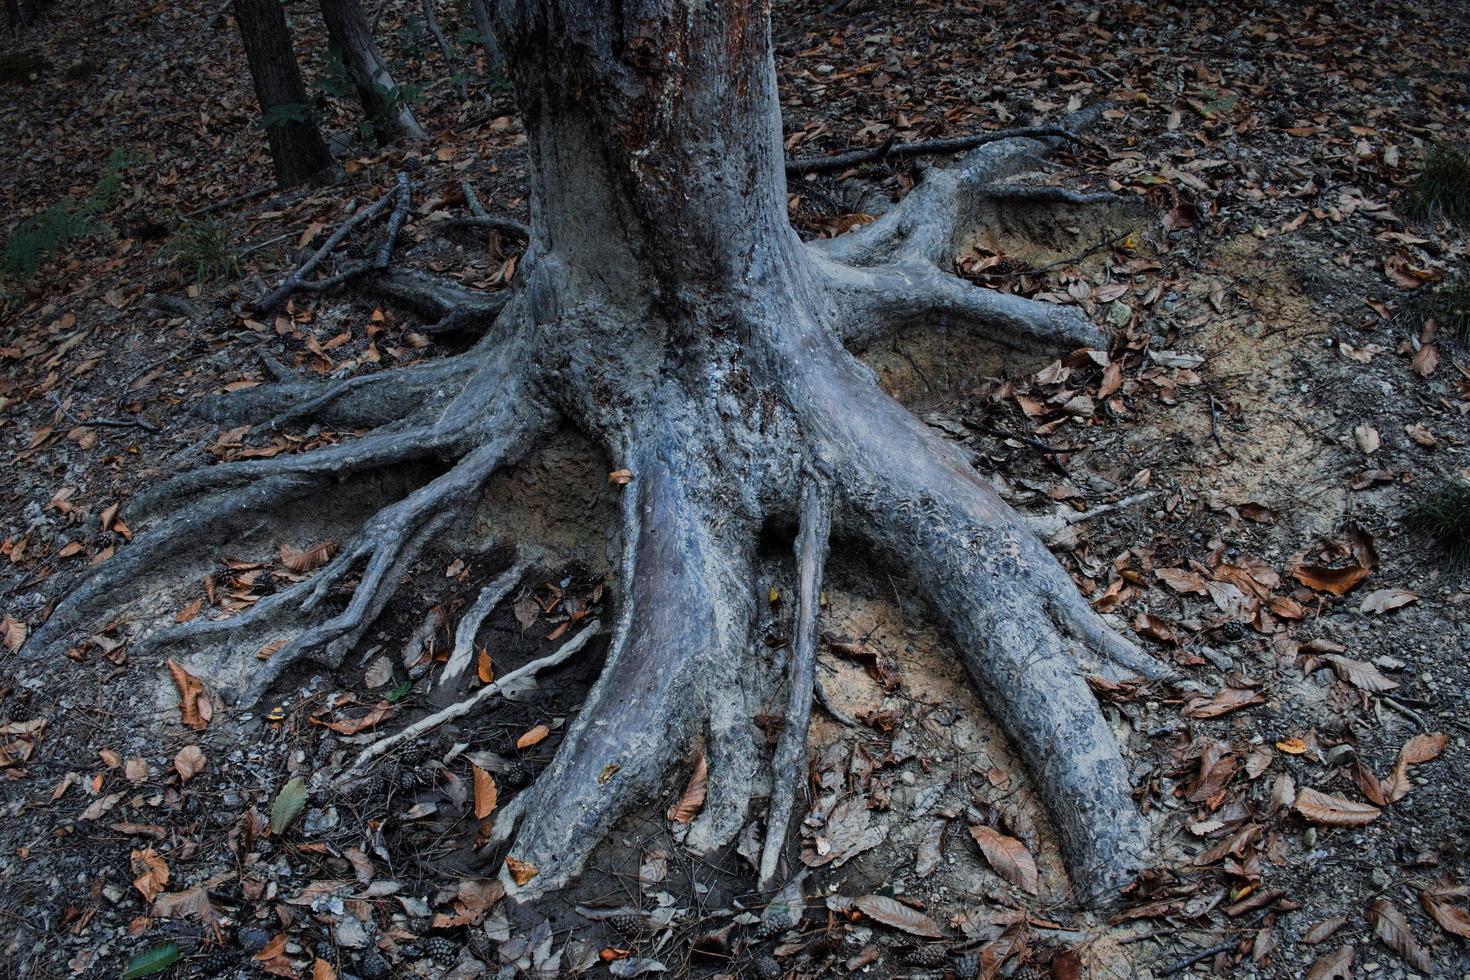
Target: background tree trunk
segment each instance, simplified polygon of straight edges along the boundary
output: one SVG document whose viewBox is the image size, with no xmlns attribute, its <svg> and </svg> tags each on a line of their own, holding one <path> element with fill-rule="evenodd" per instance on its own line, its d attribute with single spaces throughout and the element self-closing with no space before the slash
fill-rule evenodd
<svg viewBox="0 0 1470 980">
<path fill-rule="evenodd" d="M 263 119 L 268 122 L 266 129 L 278 184 L 285 187 L 309 180 L 332 168 L 332 158 L 310 114 L 306 90 L 296 60 L 284 12 L 278 0 L 234 0 L 234 12 L 239 26 Z"/>
<path fill-rule="evenodd" d="M 373 37 L 370 25 L 357 0 L 321 0 L 320 7 L 331 44 L 341 57 L 344 67 L 355 88 L 366 118 L 379 142 L 385 144 L 401 137 L 424 139 L 427 135 L 400 94 L 400 89 L 389 71 Z"/>
<path fill-rule="evenodd" d="M 491 19 L 484 0 L 469 0 L 471 12 L 476 26 L 476 30 L 486 58 L 485 74 L 493 80 L 500 79 L 504 74 L 501 54 L 495 38 Z"/>
</svg>

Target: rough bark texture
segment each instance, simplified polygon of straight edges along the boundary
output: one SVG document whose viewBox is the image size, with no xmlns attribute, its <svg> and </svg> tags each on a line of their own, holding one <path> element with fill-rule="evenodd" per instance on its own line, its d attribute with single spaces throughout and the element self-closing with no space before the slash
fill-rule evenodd
<svg viewBox="0 0 1470 980">
<path fill-rule="evenodd" d="M 373 37 L 371 26 L 357 0 L 320 0 L 320 8 L 332 47 L 337 51 L 356 91 L 366 119 L 380 143 L 389 143 L 398 138 L 424 139 L 426 135 L 407 104 L 399 97 L 399 87 L 390 73 Z"/>
<path fill-rule="evenodd" d="M 234 0 L 234 13 L 240 30 L 262 115 L 268 117 L 284 110 L 297 112 L 302 118 L 274 120 L 266 129 L 278 184 L 284 188 L 310 180 L 332 168 L 332 159 L 314 121 L 307 115 L 308 105 L 306 90 L 298 68 L 284 12 L 278 0 Z"/>
<path fill-rule="evenodd" d="M 524 901 L 569 882 L 601 837 L 628 813 L 657 799 L 701 751 L 708 762 L 708 796 L 686 839 L 697 850 L 725 845 L 742 829 L 766 762 L 756 714 L 785 716 L 779 766 L 798 769 L 810 704 L 817 593 L 828 527 L 837 546 L 867 549 L 904 570 L 947 630 L 987 705 L 1015 743 L 1055 823 L 1079 901 L 1105 903 L 1139 866 L 1147 844 L 1123 763 L 1084 675 L 1164 677 L 1164 670 L 1098 618 L 1044 546 L 956 452 L 879 388 L 870 370 L 848 351 L 894 329 L 945 322 L 1012 346 L 1063 350 L 1104 340 L 1078 311 L 986 292 L 952 275 L 953 256 L 979 224 L 1006 214 L 996 183 L 1052 147 L 1048 139 L 1016 138 L 982 145 L 953 167 L 932 172 L 889 216 L 832 243 L 804 244 L 789 226 L 776 81 L 765 6 L 752 0 L 713 4 L 681 0 L 503 0 L 493 14 L 527 126 L 533 224 L 513 295 L 475 348 L 455 358 L 354 379 L 313 397 L 294 382 L 270 389 L 309 414 L 337 413 L 377 427 L 357 440 L 301 456 L 228 464 L 181 476 L 138 503 L 146 511 L 173 513 L 76 591 L 29 641 L 33 652 L 59 640 L 116 588 L 172 551 L 205 542 L 242 516 L 337 479 L 423 457 L 449 464 L 444 474 L 385 509 L 320 572 L 227 621 L 194 620 L 154 641 L 222 645 L 221 669 L 274 638 L 288 640 L 246 687 L 249 702 L 294 661 L 342 662 L 426 543 L 469 504 L 484 481 L 556 424 L 577 427 L 633 478 L 623 490 L 622 603 L 606 666 L 547 770 L 501 810 L 490 853 L 520 862 L 509 892 Z M 754 550 L 766 525 L 797 527 L 799 597 L 789 671 L 765 677 L 755 646 Z M 791 795 L 779 772 L 761 884 L 778 884 Z M 281 405 L 259 391 L 212 406 L 220 420 L 267 417 Z M 443 314 L 468 297 L 399 278 L 395 288 Z M 358 571 L 362 577 L 343 599 L 335 593 Z"/>
</svg>

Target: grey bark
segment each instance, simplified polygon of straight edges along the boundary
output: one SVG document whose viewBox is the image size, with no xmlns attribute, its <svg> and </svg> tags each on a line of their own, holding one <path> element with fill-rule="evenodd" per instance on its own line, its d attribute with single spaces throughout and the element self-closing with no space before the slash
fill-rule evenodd
<svg viewBox="0 0 1470 980">
<path fill-rule="evenodd" d="M 399 138 L 423 139 L 428 136 L 416 119 L 411 109 L 399 95 L 400 90 L 379 50 L 366 17 L 357 0 L 320 0 L 320 8 L 332 47 L 338 53 L 357 94 L 366 119 L 380 143 L 387 144 Z"/>
<path fill-rule="evenodd" d="M 494 34 L 491 19 L 484 0 L 469 0 L 471 12 L 486 60 L 486 75 L 493 79 L 503 75 L 502 58 Z"/>
<path fill-rule="evenodd" d="M 699 753 L 708 760 L 708 796 L 685 841 L 701 851 L 727 844 L 745 824 L 765 760 L 754 717 L 784 697 L 789 730 L 776 765 L 799 769 L 810 703 L 816 591 L 829 510 L 812 506 L 812 480 L 829 489 L 832 538 L 890 561 L 929 599 L 990 711 L 1012 739 L 1052 817 L 1079 901 L 1106 904 L 1142 863 L 1148 844 L 1122 759 L 1085 680 L 1087 674 L 1165 680 L 1167 671 L 1101 622 L 1047 549 L 955 450 L 889 397 L 847 348 L 885 327 L 947 319 L 1011 345 L 1060 349 L 1105 338 L 1077 312 L 986 293 L 950 275 L 955 250 L 995 209 L 994 184 L 1048 149 L 1047 141 L 1020 137 L 979 147 L 950 169 L 932 171 L 891 215 L 833 242 L 805 245 L 789 225 L 776 79 L 765 7 L 756 0 L 712 4 L 686 0 L 501 0 L 494 17 L 526 124 L 532 176 L 530 236 L 511 297 L 479 343 L 440 372 L 404 369 L 355 385 L 419 391 L 402 419 L 315 453 L 215 467 L 177 478 L 142 502 L 226 526 L 222 512 L 420 455 L 448 461 L 446 473 L 384 510 L 324 569 L 228 621 L 193 620 L 156 642 L 220 642 L 230 663 L 265 634 L 291 637 L 244 689 L 248 703 L 295 661 L 335 664 L 353 647 L 426 543 L 464 510 L 487 479 L 555 424 L 574 427 L 598 443 L 612 469 L 625 469 L 621 609 L 604 670 L 539 780 L 502 807 L 491 851 L 535 869 L 530 878 L 502 875 L 511 896 L 525 902 L 572 880 L 599 839 L 630 811 L 657 802 Z M 767 523 L 799 527 L 800 597 L 791 684 L 768 675 L 754 641 L 754 540 Z M 27 654 L 56 643 L 108 589 L 85 584 L 28 643 Z M 430 306 L 453 307 L 457 289 L 400 279 L 397 287 Z M 139 550 L 198 546 L 202 532 L 163 545 L 133 544 L 98 574 L 118 584 L 111 567 Z M 312 620 L 359 568 L 362 576 L 336 616 Z M 362 392 L 341 381 L 312 410 L 350 405 Z M 778 788 L 767 822 L 782 835 L 791 796 Z"/>
<path fill-rule="evenodd" d="M 309 112 L 306 89 L 300 74 L 284 12 L 278 0 L 234 0 L 234 13 L 239 27 L 262 116 L 266 117 L 286 111 L 299 115 L 298 119 L 278 119 L 265 128 L 278 184 L 287 187 L 314 179 L 332 168 L 332 158 Z"/>
</svg>

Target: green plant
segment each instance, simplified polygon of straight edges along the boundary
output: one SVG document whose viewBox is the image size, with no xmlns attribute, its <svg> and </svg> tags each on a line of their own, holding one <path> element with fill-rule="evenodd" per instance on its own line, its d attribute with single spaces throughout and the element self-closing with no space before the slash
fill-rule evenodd
<svg viewBox="0 0 1470 980">
<path fill-rule="evenodd" d="M 109 156 L 97 184 L 89 195 L 80 201 L 66 197 L 18 225 L 0 252 L 0 279 L 8 281 L 25 281 L 34 276 L 42 261 L 79 239 L 91 236 L 106 228 L 100 216 L 114 207 L 120 198 L 126 169 L 136 161 L 136 155 L 122 149 L 115 149 Z"/>
<path fill-rule="evenodd" d="M 1470 567 L 1470 482 L 1458 480 L 1447 480 L 1431 490 L 1428 496 L 1410 510 L 1407 523 L 1433 541 L 1443 554 L 1452 571 L 1461 571 Z"/>
<path fill-rule="evenodd" d="M 1432 318 L 1438 324 L 1439 336 L 1454 340 L 1466 347 L 1470 347 L 1470 274 L 1462 272 L 1452 276 L 1433 288 L 1419 290 L 1406 310 L 1417 328 Z"/>
<path fill-rule="evenodd" d="M 239 261 L 226 228 L 220 223 L 211 219 L 184 220 L 160 255 L 161 260 L 193 276 L 196 283 L 201 286 L 212 280 L 232 278 L 239 274 Z"/>
<path fill-rule="evenodd" d="M 1405 209 L 1409 216 L 1419 219 L 1432 219 L 1441 215 L 1459 223 L 1470 223 L 1470 146 L 1443 144 L 1430 149 L 1422 169 L 1405 199 Z"/>
</svg>

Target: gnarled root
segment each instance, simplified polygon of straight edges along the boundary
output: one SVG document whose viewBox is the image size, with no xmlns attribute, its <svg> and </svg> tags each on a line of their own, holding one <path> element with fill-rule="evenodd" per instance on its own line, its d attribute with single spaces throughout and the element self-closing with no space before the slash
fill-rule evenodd
<svg viewBox="0 0 1470 980">
<path fill-rule="evenodd" d="M 505 837 L 515 816 L 521 824 L 508 854 L 536 873 L 518 884 L 507 871 L 502 876 L 509 892 L 523 901 L 566 884 L 612 825 L 636 807 L 657 799 L 676 760 L 689 755 L 697 739 L 704 740 L 710 768 L 710 791 L 705 810 L 723 833 L 734 835 L 747 804 L 753 764 L 735 744 L 741 734 L 754 746 L 751 716 L 743 718 L 744 733 L 726 731 L 730 717 L 713 722 L 715 702 L 738 702 L 753 608 L 748 586 L 751 579 L 751 541 L 727 544 L 715 521 L 695 502 L 694 489 L 704 477 L 671 436 L 661 436 L 632 454 L 633 483 L 625 490 L 624 511 L 627 545 L 622 580 L 629 589 L 606 665 L 551 764 L 497 826 L 497 837 Z"/>
<path fill-rule="evenodd" d="M 869 382 L 856 365 L 844 360 L 835 375 L 808 378 L 823 391 L 811 399 L 809 421 L 828 446 L 840 502 L 838 529 L 858 536 L 905 569 L 953 638 L 985 704 L 1016 746 L 1050 811 L 1079 900 L 1090 905 L 1108 901 L 1141 865 L 1148 838 L 1132 800 L 1127 771 L 1085 678 L 1087 672 L 1113 678 L 1164 678 L 1169 672 L 1131 643 L 1109 630 L 1081 597 L 1060 565 L 955 451 Z"/>
</svg>

